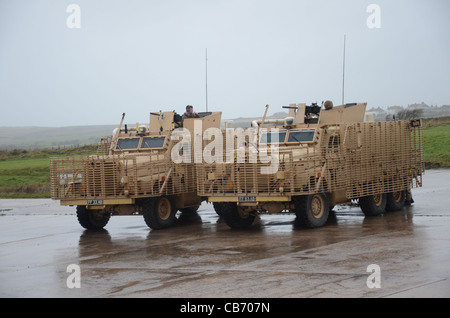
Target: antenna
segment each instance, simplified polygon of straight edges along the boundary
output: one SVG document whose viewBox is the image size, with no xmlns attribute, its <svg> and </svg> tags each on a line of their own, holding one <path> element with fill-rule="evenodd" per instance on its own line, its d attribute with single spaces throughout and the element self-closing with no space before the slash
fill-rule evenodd
<svg viewBox="0 0 450 318">
<path fill-rule="evenodd" d="M 206 91 L 206 112 L 208 112 L 208 85 L 207 80 L 208 82 L 207 67 L 207 47 L 205 50 L 205 75 Z"/>
<path fill-rule="evenodd" d="M 344 95 L 345 79 L 345 50 L 346 40 L 346 36 L 344 33 L 344 40 L 343 57 L 343 71 L 342 88 L 342 104 L 344 104 Z"/>
</svg>

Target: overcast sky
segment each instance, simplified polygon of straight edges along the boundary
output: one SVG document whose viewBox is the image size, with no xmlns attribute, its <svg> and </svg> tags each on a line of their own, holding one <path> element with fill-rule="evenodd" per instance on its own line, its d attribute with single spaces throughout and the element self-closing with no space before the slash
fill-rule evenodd
<svg viewBox="0 0 450 318">
<path fill-rule="evenodd" d="M 53 0 L 0 0 L 0 126 L 53 126 L 119 124 L 122 112 L 127 113 L 125 123 L 147 122 L 150 111 L 173 110 L 182 113 L 188 103 L 197 111 L 206 111 L 205 48 L 208 54 L 208 111 L 222 111 L 224 119 L 239 117 L 263 116 L 265 104 L 270 104 L 269 114 L 280 111 L 283 104 L 319 102 L 330 99 L 337 105 L 342 102 L 343 41 L 346 34 L 345 102 L 368 102 L 368 108 L 425 102 L 434 105 L 450 104 L 450 0 L 397 0 L 393 1 L 335 0 L 300 1 L 296 0 L 119 0 L 115 1 Z M 77 4 L 80 9 L 79 21 L 75 15 L 76 11 L 67 11 L 69 4 Z M 370 4 L 376 4 L 380 10 L 379 20 L 375 15 L 376 11 L 366 12 Z"/>
</svg>

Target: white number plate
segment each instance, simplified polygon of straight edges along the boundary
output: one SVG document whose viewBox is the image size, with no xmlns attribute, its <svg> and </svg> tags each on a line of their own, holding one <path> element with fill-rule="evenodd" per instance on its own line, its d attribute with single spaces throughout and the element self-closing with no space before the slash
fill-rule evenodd
<svg viewBox="0 0 450 318">
<path fill-rule="evenodd" d="M 103 205 L 103 200 L 87 200 L 87 204 L 90 205 Z"/>
<path fill-rule="evenodd" d="M 238 196 L 238 201 L 241 202 L 255 202 L 256 200 L 256 196 Z"/>
</svg>

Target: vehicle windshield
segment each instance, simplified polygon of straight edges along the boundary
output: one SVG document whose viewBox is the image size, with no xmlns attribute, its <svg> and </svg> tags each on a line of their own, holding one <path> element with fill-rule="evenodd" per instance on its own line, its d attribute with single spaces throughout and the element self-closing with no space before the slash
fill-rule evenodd
<svg viewBox="0 0 450 318">
<path fill-rule="evenodd" d="M 275 143 L 284 142 L 285 140 L 286 135 L 286 131 L 281 131 L 277 132 L 266 132 L 261 135 L 261 138 L 260 143 Z"/>
<path fill-rule="evenodd" d="M 164 135 L 163 137 L 159 136 L 157 137 L 144 137 L 141 146 L 141 148 L 159 148 L 163 147 L 165 139 Z"/>
<path fill-rule="evenodd" d="M 287 143 L 288 142 L 309 142 L 313 141 L 315 130 L 313 129 L 310 129 L 306 130 L 294 130 L 290 131 L 288 139 Z"/>
<path fill-rule="evenodd" d="M 140 138 L 122 138 L 118 140 L 116 148 L 117 150 L 130 149 L 137 149 L 139 144 Z"/>
</svg>

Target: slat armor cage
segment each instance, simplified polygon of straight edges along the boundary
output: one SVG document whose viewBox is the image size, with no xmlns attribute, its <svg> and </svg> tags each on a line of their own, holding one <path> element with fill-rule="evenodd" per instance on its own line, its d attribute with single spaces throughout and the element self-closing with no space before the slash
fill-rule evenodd
<svg viewBox="0 0 450 318">
<path fill-rule="evenodd" d="M 223 151 L 223 161 L 210 163 L 196 159 L 194 163 L 175 163 L 170 156 L 170 151 L 157 154 L 134 153 L 115 155 L 99 155 L 83 157 L 50 158 L 51 198 L 57 200 L 80 199 L 109 199 L 153 197 L 197 192 L 199 196 L 211 198 L 217 196 L 262 196 L 276 198 L 282 196 L 289 197 L 324 192 L 345 191 L 346 198 L 351 199 L 374 194 L 393 192 L 422 186 L 422 175 L 424 171 L 422 129 L 420 120 L 408 121 L 330 124 L 315 127 L 315 133 L 313 142 L 289 144 L 278 143 L 277 169 L 271 173 L 262 173 L 271 163 L 263 163 L 254 144 L 246 148 L 243 157 L 238 157 L 238 152 L 243 149 L 232 148 L 233 154 Z M 226 132 L 222 130 L 225 149 Z M 256 152 L 257 160 L 252 160 Z"/>
<path fill-rule="evenodd" d="M 260 151 L 249 146 L 245 151 L 245 158 L 239 162 L 236 147 L 233 154 L 234 160 L 230 162 L 230 154 L 224 153 L 223 162 L 208 163 L 204 161 L 196 165 L 198 195 L 212 198 L 216 196 L 225 197 L 248 196 L 268 197 L 295 196 L 324 192 L 345 191 L 346 198 L 351 199 L 376 194 L 393 192 L 422 186 L 422 175 L 424 171 L 423 150 L 423 138 L 420 119 L 411 121 L 347 123 L 321 125 L 316 127 L 314 141 L 310 143 L 290 144 L 278 143 L 278 166 L 275 172 L 268 174 L 263 174 L 261 168 L 267 167 L 271 164 L 253 160 L 251 156 Z"/>
<path fill-rule="evenodd" d="M 124 115 L 118 128 L 114 130 L 112 137 L 102 138 L 97 146 L 97 155 L 56 158 L 50 158 L 50 169 L 51 197 L 55 200 L 61 200 L 61 204 L 68 205 L 109 205 L 124 204 L 133 205 L 137 199 L 170 196 L 174 198 L 178 207 L 192 207 L 201 203 L 201 198 L 196 196 L 196 179 L 195 166 L 192 160 L 185 160 L 179 163 L 172 158 L 172 150 L 176 153 L 173 147 L 186 143 L 189 138 L 185 136 L 194 131 L 194 120 L 200 122 L 201 132 L 209 128 L 220 128 L 221 112 L 204 113 L 198 118 L 187 118 L 183 120 L 184 130 L 175 132 L 175 124 L 179 125 L 179 121 L 175 121 L 175 111 L 150 113 L 150 126 L 136 124 L 136 128 L 122 127 Z"/>
<path fill-rule="evenodd" d="M 194 165 L 187 163 L 174 164 L 167 154 L 162 155 L 140 154 L 130 154 L 126 155 L 112 155 L 83 157 L 51 158 L 50 163 L 51 187 L 51 197 L 56 200 L 71 199 L 110 199 L 154 197 L 164 195 L 171 195 L 196 191 Z"/>
</svg>

